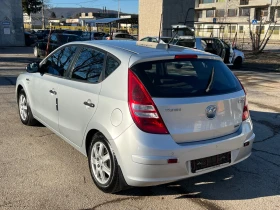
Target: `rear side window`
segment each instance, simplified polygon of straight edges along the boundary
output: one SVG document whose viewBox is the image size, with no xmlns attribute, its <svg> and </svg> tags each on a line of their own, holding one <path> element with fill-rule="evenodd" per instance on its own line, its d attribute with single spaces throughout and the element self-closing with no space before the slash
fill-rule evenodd
<svg viewBox="0 0 280 210">
<path fill-rule="evenodd" d="M 205 59 L 195 59 L 183 60 L 172 60 L 148 62 L 138 64 L 132 67 L 132 70 L 138 77 L 146 87 L 152 97 L 168 97 L 172 98 L 181 97 L 192 97 L 216 95 L 230 93 L 242 90 L 240 83 L 230 70 L 221 61 Z"/>
<path fill-rule="evenodd" d="M 112 57 L 110 56 L 107 57 L 106 65 L 105 74 L 105 78 L 106 78 L 113 72 L 117 69 L 120 64 L 119 61 L 118 61 Z"/>
<path fill-rule="evenodd" d="M 78 80 L 84 81 L 92 83 L 97 83 L 99 80 L 99 78 L 103 69 L 104 63 L 105 54 L 104 53 L 91 48 L 84 48 L 81 52 L 73 70 L 72 74 L 72 78 Z"/>
</svg>

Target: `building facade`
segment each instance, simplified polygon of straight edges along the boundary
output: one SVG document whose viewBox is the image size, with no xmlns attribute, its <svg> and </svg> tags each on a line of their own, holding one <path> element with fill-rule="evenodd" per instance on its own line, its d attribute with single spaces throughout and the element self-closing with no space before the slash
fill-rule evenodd
<svg viewBox="0 0 280 210">
<path fill-rule="evenodd" d="M 194 18 L 194 13 L 195 1 L 191 0 L 139 0 L 139 37 L 140 39 L 146 36 L 158 36 L 160 30 L 162 36 L 171 36 L 172 30 L 172 25 L 180 24 L 184 24 L 186 20 L 189 26 L 193 26 Z M 162 25 L 161 22 L 161 14 L 162 16 Z"/>
<path fill-rule="evenodd" d="M 20 0 L 1 0 L 0 15 L 0 46 L 24 46 L 24 35 L 23 18 L 22 5 L 22 1 Z"/>
<path fill-rule="evenodd" d="M 274 28 L 274 22 L 280 22 L 280 1 L 276 0 L 195 0 L 195 22 L 196 34 L 200 36 L 222 36 L 230 38 L 234 38 L 236 34 L 238 38 L 249 38 L 249 29 L 251 24 L 251 30 L 257 30 L 260 26 L 260 21 L 262 21 L 261 35 L 264 35 L 266 31 L 273 28 L 275 29 L 270 39 L 280 39 L 280 24 L 276 24 Z"/>
</svg>

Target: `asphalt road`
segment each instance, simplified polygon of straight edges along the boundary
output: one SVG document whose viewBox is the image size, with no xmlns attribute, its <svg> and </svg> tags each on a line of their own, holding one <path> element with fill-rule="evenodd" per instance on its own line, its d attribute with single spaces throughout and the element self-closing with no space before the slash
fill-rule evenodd
<svg viewBox="0 0 280 210">
<path fill-rule="evenodd" d="M 79 210 L 102 209 L 126 209 L 130 210 L 137 209 L 215 209 L 267 209 L 272 210 L 280 209 L 280 124 L 280 98 L 279 94 L 280 82 L 280 74 L 268 72 L 268 73 L 241 71 L 235 72 L 242 81 L 247 90 L 256 139 L 252 156 L 247 160 L 232 167 L 201 176 L 170 184 L 155 187 L 143 188 L 133 188 L 115 195 L 105 194 L 96 188 L 91 179 L 86 158 L 46 128 L 42 126 L 36 127 L 26 127 L 19 120 L 15 95 L 15 83 L 17 75 L 23 71 L 24 64 L 33 59 L 30 48 L 10 49 L 0 48 L 0 190 L 0 209 L 70 209 Z"/>
</svg>

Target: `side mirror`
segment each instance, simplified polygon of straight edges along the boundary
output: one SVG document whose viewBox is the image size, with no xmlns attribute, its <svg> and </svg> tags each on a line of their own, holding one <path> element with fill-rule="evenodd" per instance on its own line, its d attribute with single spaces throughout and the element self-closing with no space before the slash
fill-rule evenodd
<svg viewBox="0 0 280 210">
<path fill-rule="evenodd" d="M 35 63 L 31 63 L 27 65 L 26 70 L 26 71 L 30 73 L 34 73 L 39 72 L 39 65 L 36 61 Z"/>
</svg>

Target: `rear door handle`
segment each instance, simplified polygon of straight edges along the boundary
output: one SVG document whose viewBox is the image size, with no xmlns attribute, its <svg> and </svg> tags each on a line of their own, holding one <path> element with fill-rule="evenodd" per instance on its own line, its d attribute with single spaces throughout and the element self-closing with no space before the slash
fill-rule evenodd
<svg viewBox="0 0 280 210">
<path fill-rule="evenodd" d="M 94 108 L 96 106 L 94 104 L 88 101 L 86 101 L 85 100 L 84 105 Z"/>
<path fill-rule="evenodd" d="M 48 91 L 52 94 L 56 95 L 58 93 L 56 91 L 52 90 Z"/>
<path fill-rule="evenodd" d="M 26 78 L 26 81 L 30 81 L 30 79 L 28 78 Z"/>
</svg>

